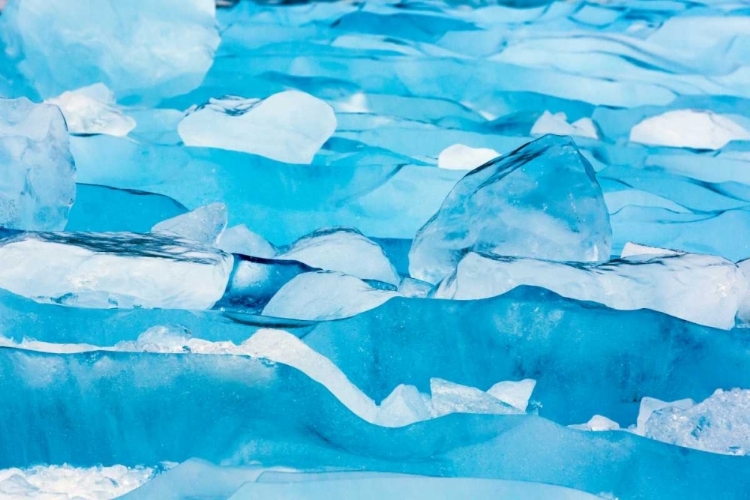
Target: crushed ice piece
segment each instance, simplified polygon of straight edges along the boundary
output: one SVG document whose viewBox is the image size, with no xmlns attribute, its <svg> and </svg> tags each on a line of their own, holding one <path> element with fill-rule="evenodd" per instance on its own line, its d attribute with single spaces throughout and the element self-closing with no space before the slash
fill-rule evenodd
<svg viewBox="0 0 750 500">
<path fill-rule="evenodd" d="M 646 423 L 654 412 L 666 408 L 677 408 L 683 410 L 689 409 L 696 404 L 692 399 L 684 399 L 668 402 L 650 397 L 643 397 L 641 400 L 635 428 L 633 432 L 640 435 L 645 435 L 646 431 Z"/>
<path fill-rule="evenodd" d="M 623 247 L 620 256 L 623 259 L 631 257 L 644 256 L 652 256 L 656 257 L 663 256 L 667 257 L 670 256 L 678 256 L 684 254 L 684 252 L 648 246 L 631 242 L 627 242 Z"/>
<path fill-rule="evenodd" d="M 620 425 L 616 422 L 608 418 L 601 415 L 595 415 L 586 423 L 582 424 L 570 425 L 569 427 L 580 430 L 592 431 L 597 432 L 607 431 L 620 430 Z"/>
<path fill-rule="evenodd" d="M 549 135 L 530 143 L 469 173 L 456 184 L 438 211 L 417 233 L 409 254 L 409 270 L 412 277 L 435 284 L 452 273 L 465 252 L 477 251 L 489 254 L 537 258 L 558 261 L 603 261 L 609 259 L 612 232 L 602 192 L 591 166 L 569 138 Z"/>
<path fill-rule="evenodd" d="M 750 323 L 750 259 L 746 259 L 736 263 L 748 283 L 748 288 L 746 293 L 739 303 L 738 308 L 737 319 L 742 326 L 747 327 Z"/>
<path fill-rule="evenodd" d="M 427 298 L 432 292 L 434 287 L 432 284 L 409 277 L 404 277 L 398 287 L 398 293 L 405 297 L 418 298 Z"/>
<path fill-rule="evenodd" d="M 525 412 L 534 389 L 537 382 L 533 379 L 525 379 L 518 381 L 505 381 L 499 382 L 491 387 L 487 392 L 490 395 L 505 403 Z"/>
<path fill-rule="evenodd" d="M 442 150 L 438 157 L 438 168 L 457 170 L 472 170 L 502 155 L 493 149 L 487 148 L 475 148 L 460 144 L 455 144 Z"/>
<path fill-rule="evenodd" d="M 378 425 L 389 427 L 398 427 L 407 425 L 432 418 L 430 398 L 419 392 L 415 386 L 401 384 L 394 389 L 389 396 L 382 401 L 374 421 Z"/>
<path fill-rule="evenodd" d="M 222 250 L 228 253 L 239 254 L 270 259 L 274 257 L 277 253 L 276 248 L 263 237 L 249 230 L 246 225 L 241 224 L 226 229 L 220 236 L 217 246 Z"/>
<path fill-rule="evenodd" d="M 226 227 L 228 220 L 226 204 L 220 203 L 212 203 L 164 221 L 160 222 L 153 226 L 151 232 L 185 239 L 211 246 L 216 246 Z"/>
<path fill-rule="evenodd" d="M 236 98 L 212 99 L 208 104 L 190 111 L 178 126 L 179 135 L 186 145 L 218 148 L 255 154 L 288 163 L 309 164 L 323 145 L 335 131 L 337 123 L 333 109 L 325 102 L 304 92 L 291 90 L 275 94 L 263 100 Z"/>
<path fill-rule="evenodd" d="M 136 127 L 136 122 L 133 118 L 122 113 L 115 105 L 114 93 L 101 82 L 93 85 L 72 91 L 67 91 L 56 97 L 48 98 L 45 102 L 58 106 L 64 115 L 70 134 L 85 135 L 104 134 L 119 137 L 124 137 Z"/>
<path fill-rule="evenodd" d="M 454 383 L 436 378 L 431 378 L 430 384 L 432 417 L 437 417 L 453 413 L 498 414 L 514 414 L 523 413 L 523 411 L 479 389 Z"/>
<path fill-rule="evenodd" d="M 357 277 L 363 280 L 375 280 L 396 285 L 401 281 L 398 274 L 380 246 L 355 229 L 345 228 L 331 228 L 318 230 L 299 239 L 283 252 L 277 255 L 275 259 L 284 260 L 294 260 L 318 269 L 335 271 Z"/>
<path fill-rule="evenodd" d="M 714 150 L 722 148 L 732 140 L 750 140 L 750 132 L 727 116 L 704 110 L 683 109 L 668 111 L 662 114 L 647 118 L 634 126 L 630 133 L 630 141 L 649 145 L 693 148 Z"/>
<path fill-rule="evenodd" d="M 20 233 L 0 240 L 0 286 L 14 293 L 39 301 L 50 301 L 69 306 L 95 308 L 162 308 L 207 309 L 220 299 L 226 287 L 233 262 L 232 255 L 188 241 L 163 236 L 128 233 Z"/>
<path fill-rule="evenodd" d="M 63 115 L 57 107 L 49 104 L 35 104 L 25 98 L 12 100 L 0 99 L 0 199 L 0 228 L 42 231 L 63 229 L 76 196 L 75 167 L 69 148 L 69 138 Z"/>
<path fill-rule="evenodd" d="M 591 118 L 585 117 L 570 123 L 568 122 L 566 113 L 562 112 L 553 114 L 548 111 L 544 111 L 531 128 L 530 134 L 533 136 L 539 136 L 547 134 L 551 134 L 563 136 L 577 136 L 598 139 L 599 136 L 595 125 Z"/>
</svg>

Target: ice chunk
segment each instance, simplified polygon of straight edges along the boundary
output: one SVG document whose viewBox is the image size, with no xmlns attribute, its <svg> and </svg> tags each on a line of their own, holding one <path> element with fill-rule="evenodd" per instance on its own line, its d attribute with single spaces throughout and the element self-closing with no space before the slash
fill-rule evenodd
<svg viewBox="0 0 750 500">
<path fill-rule="evenodd" d="M 246 225 L 242 224 L 226 229 L 220 237 L 217 246 L 222 250 L 229 253 L 239 254 L 270 259 L 274 257 L 277 252 L 275 247 L 261 236 L 249 230 Z"/>
<path fill-rule="evenodd" d="M 91 86 L 63 93 L 57 97 L 47 99 L 46 102 L 58 106 L 65 117 L 69 133 L 83 135 L 104 134 L 119 137 L 127 136 L 129 132 L 135 128 L 136 124 L 134 118 L 124 115 L 115 105 L 114 94 L 102 82 Z"/>
<path fill-rule="evenodd" d="M 213 99 L 207 104 L 191 111 L 179 124 L 178 129 L 180 136 L 186 145 L 210 147 L 251 153 L 287 163 L 309 164 L 322 145 L 330 138 L 336 128 L 337 123 L 333 108 L 323 101 L 303 92 L 291 90 L 272 95 L 264 100 L 236 98 Z"/>
<path fill-rule="evenodd" d="M 486 393 L 522 411 L 526 411 L 530 398 L 536 385 L 536 381 L 532 379 L 526 379 L 519 381 L 502 381 L 492 386 Z"/>
<path fill-rule="evenodd" d="M 646 431 L 646 423 L 654 412 L 666 408 L 676 408 L 682 410 L 687 410 L 696 404 L 692 399 L 685 399 L 669 402 L 663 401 L 655 398 L 647 397 L 643 397 L 640 403 L 636 424 L 635 433 L 641 435 L 645 435 Z"/>
<path fill-rule="evenodd" d="M 432 416 L 437 417 L 457 412 L 464 413 L 495 414 L 515 414 L 524 412 L 506 403 L 479 389 L 458 384 L 433 377 L 430 381 Z"/>
<path fill-rule="evenodd" d="M 435 294 L 435 298 L 450 298 L 464 300 L 485 298 L 502 294 L 518 286 L 525 285 L 544 287 L 563 296 L 580 300 L 599 302 L 615 309 L 628 310 L 647 308 L 700 324 L 717 328 L 730 329 L 735 326 L 735 317 L 748 289 L 747 279 L 735 264 L 720 257 L 695 254 L 653 255 L 638 255 L 598 265 L 553 262 L 533 259 L 489 257 L 470 252 L 459 264 L 456 273 L 441 283 Z"/>
<path fill-rule="evenodd" d="M 737 315 L 738 319 L 742 324 L 746 325 L 750 323 L 750 259 L 746 259 L 741 261 L 737 264 L 748 284 L 748 288 L 746 293 L 740 302 Z"/>
<path fill-rule="evenodd" d="M 416 387 L 402 384 L 395 388 L 387 398 L 382 401 L 374 422 L 378 425 L 389 427 L 396 427 L 408 425 L 420 421 L 428 420 L 432 417 L 431 409 L 428 405 L 429 399 L 419 392 Z"/>
<path fill-rule="evenodd" d="M 562 112 L 553 114 L 546 110 L 534 124 L 530 132 L 531 135 L 539 135 L 552 134 L 564 136 L 578 136 L 598 139 L 598 133 L 596 127 L 591 119 L 586 117 L 579 119 L 572 123 L 568 123 L 566 114 Z"/>
<path fill-rule="evenodd" d="M 605 431 L 620 430 L 620 427 L 618 423 L 606 417 L 599 415 L 594 415 L 588 422 L 584 424 L 570 425 L 569 427 L 580 430 L 594 431 L 597 432 Z"/>
<path fill-rule="evenodd" d="M 338 228 L 321 229 L 299 239 L 288 249 L 275 258 L 281 260 L 293 260 L 304 263 L 312 267 L 327 270 L 336 271 L 366 280 L 375 280 L 396 285 L 400 282 L 398 274 L 380 246 L 355 229 Z"/>
<path fill-rule="evenodd" d="M 395 292 L 373 288 L 358 278 L 333 271 L 301 273 L 283 286 L 271 299 L 263 310 L 263 315 L 284 318 L 306 320 L 328 320 L 349 317 L 377 307 L 399 294 Z"/>
<path fill-rule="evenodd" d="M 438 167 L 443 169 L 464 170 L 471 170 L 484 164 L 502 155 L 493 149 L 485 148 L 474 148 L 460 144 L 455 144 L 444 149 L 438 156 Z"/>
<path fill-rule="evenodd" d="M 640 256 L 676 256 L 683 253 L 673 250 L 665 249 L 629 242 L 627 242 L 623 247 L 621 254 L 621 258 L 624 258 Z"/>
<path fill-rule="evenodd" d="M 155 235 L 144 235 L 129 233 L 21 233 L 0 240 L 0 286 L 14 293 L 40 301 L 51 301 L 66 305 L 95 308 L 130 308 L 134 307 L 155 308 L 203 309 L 211 307 L 223 295 L 232 267 L 233 256 L 192 242 Z"/>
<path fill-rule="evenodd" d="M 398 286 L 398 293 L 406 297 L 419 298 L 427 298 L 434 288 L 431 284 L 409 277 L 405 277 Z"/>
<path fill-rule="evenodd" d="M 604 261 L 610 257 L 611 231 L 607 209 L 592 167 L 569 138 L 548 135 L 530 143 L 469 173 L 457 183 L 438 211 L 417 233 L 409 254 L 411 277 L 435 284 L 453 272 L 466 251 L 477 251 L 489 254 L 539 258 L 560 261 Z"/>
<path fill-rule="evenodd" d="M 668 111 L 660 115 L 647 118 L 634 126 L 630 133 L 630 141 L 650 145 L 707 149 L 713 150 L 720 149 L 733 140 L 750 140 L 750 132 L 726 116 L 703 110 L 684 109 Z"/>
<path fill-rule="evenodd" d="M 198 208 L 189 212 L 158 223 L 152 228 L 152 232 L 191 240 L 205 245 L 216 246 L 226 227 L 228 219 L 226 206 L 222 203 L 213 203 Z"/>
<path fill-rule="evenodd" d="M 63 115 L 56 106 L 45 104 L 35 104 L 25 98 L 14 100 L 0 99 L 0 227 L 29 230 L 60 230 L 64 228 L 76 193 L 74 162 L 69 149 L 69 139 Z"/>
<path fill-rule="evenodd" d="M 44 98 L 54 96 L 66 91 L 102 82 L 119 96 L 160 97 L 182 94 L 198 87 L 213 61 L 213 56 L 220 40 L 215 24 L 215 0 L 132 0 L 125 6 L 116 0 L 23 0 L 11 2 L 3 12 L 3 33 L 10 55 L 21 60 L 20 68 Z"/>
</svg>

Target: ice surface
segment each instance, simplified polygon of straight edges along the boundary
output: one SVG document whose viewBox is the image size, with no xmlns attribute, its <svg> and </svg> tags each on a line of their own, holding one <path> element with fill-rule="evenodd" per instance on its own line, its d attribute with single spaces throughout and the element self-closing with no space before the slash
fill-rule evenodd
<svg viewBox="0 0 750 500">
<path fill-rule="evenodd" d="M 471 170 L 484 164 L 502 155 L 493 149 L 485 148 L 474 148 L 461 144 L 455 144 L 444 149 L 438 156 L 438 168 L 457 170 Z"/>
<path fill-rule="evenodd" d="M 462 256 L 469 250 L 490 254 L 542 258 L 558 261 L 602 261 L 610 258 L 611 232 L 607 210 L 592 168 L 570 139 L 551 135 L 537 140 L 466 175 L 452 190 L 437 213 L 418 231 L 409 254 L 411 277 L 435 284 L 453 272 Z"/>
<path fill-rule="evenodd" d="M 670 111 L 646 119 L 634 126 L 630 134 L 630 141 L 646 144 L 676 147 L 685 147 L 715 150 L 720 149 L 733 140 L 750 140 L 750 132 L 727 116 L 718 114 L 705 110 L 684 109 Z"/>
<path fill-rule="evenodd" d="M 5 53 L 20 61 L 20 68 L 43 97 L 52 97 L 71 90 L 101 82 L 113 90 L 118 97 L 137 95 L 147 100 L 184 93 L 198 86 L 211 65 L 220 39 L 215 26 L 215 8 L 213 0 L 134 0 L 125 7 L 115 0 L 77 0 L 73 3 L 66 0 L 12 0 L 3 12 L 3 34 L 7 44 Z"/>
<path fill-rule="evenodd" d="M 270 259 L 276 255 L 277 251 L 275 247 L 261 236 L 251 231 L 243 224 L 227 228 L 220 236 L 217 246 L 222 250 L 228 253 L 233 253 Z"/>
<path fill-rule="evenodd" d="M 228 217 L 226 206 L 222 203 L 212 203 L 173 218 L 160 222 L 152 227 L 151 232 L 190 240 L 209 246 L 216 246 L 222 235 L 227 225 Z"/>
<path fill-rule="evenodd" d="M 551 134 L 565 136 L 578 136 L 596 139 L 598 138 L 596 127 L 591 119 L 587 117 L 581 118 L 571 123 L 568 123 L 566 114 L 562 112 L 553 114 L 546 110 L 534 124 L 531 129 L 530 134 L 534 136 L 540 135 Z"/>
<path fill-rule="evenodd" d="M 67 91 L 56 97 L 48 98 L 46 102 L 58 106 L 65 117 L 68 129 L 71 134 L 87 135 L 92 134 L 105 134 L 120 137 L 127 136 L 130 131 L 136 127 L 136 121 L 131 117 L 126 115 L 116 107 L 114 93 L 103 84 L 100 83 L 72 91 Z"/>
<path fill-rule="evenodd" d="M 325 102 L 307 93 L 296 91 L 284 91 L 262 100 L 235 98 L 212 99 L 208 104 L 193 110 L 179 123 L 178 132 L 186 145 L 219 148 L 250 153 L 289 163 L 310 164 L 315 155 L 336 129 L 336 119 L 333 109 Z"/>
<path fill-rule="evenodd" d="M 35 300 L 46 301 L 77 307 L 114 308 L 147 307 L 197 309 L 210 308 L 224 293 L 232 266 L 232 256 L 189 241 L 154 235 L 142 235 L 130 233 L 19 233 L 0 240 L 0 287 Z"/>
<path fill-rule="evenodd" d="M 666 313 L 679 318 L 715 328 L 730 329 L 735 326 L 735 317 L 748 292 L 748 281 L 735 263 L 719 257 L 695 254 L 635 255 L 597 265 L 553 262 L 533 259 L 489 257 L 470 252 L 461 260 L 455 273 L 442 282 L 435 294 L 435 298 L 448 298 L 466 300 L 479 299 L 502 294 L 520 285 L 541 286 L 567 297 L 602 303 L 612 308 L 630 310 L 646 308 Z"/>
<path fill-rule="evenodd" d="M 0 99 L 0 223 L 0 227 L 29 230 L 59 230 L 63 229 L 76 196 L 75 167 L 69 148 L 68 134 L 63 116 L 56 106 L 45 104 L 35 104 L 25 98 L 12 100 Z"/>
<path fill-rule="evenodd" d="M 335 271 L 357 277 L 363 280 L 375 280 L 399 286 L 400 279 L 398 274 L 380 246 L 355 229 L 343 228 L 322 229 L 301 238 L 275 258 L 282 260 L 295 260 L 319 269 Z"/>
</svg>

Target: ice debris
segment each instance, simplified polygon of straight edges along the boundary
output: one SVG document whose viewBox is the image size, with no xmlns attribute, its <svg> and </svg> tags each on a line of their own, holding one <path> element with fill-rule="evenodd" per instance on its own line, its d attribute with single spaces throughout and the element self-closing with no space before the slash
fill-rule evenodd
<svg viewBox="0 0 750 500">
<path fill-rule="evenodd" d="M 732 140 L 750 140 L 750 132 L 727 116 L 704 110 L 683 109 L 667 111 L 662 114 L 647 118 L 634 126 L 630 133 L 630 141 L 650 145 L 716 150 L 722 148 Z"/>
<path fill-rule="evenodd" d="M 248 229 L 246 225 L 240 223 L 240 225 L 229 227 L 220 235 L 217 247 L 226 252 L 270 259 L 276 255 L 277 251 L 275 247 L 264 238 Z"/>
<path fill-rule="evenodd" d="M 591 118 L 585 117 L 579 119 L 571 123 L 568 123 L 566 114 L 562 112 L 553 114 L 546 110 L 537 120 L 532 127 L 530 133 L 533 136 L 539 136 L 547 134 L 551 134 L 563 136 L 577 136 L 598 139 L 598 133 L 596 127 Z"/>
<path fill-rule="evenodd" d="M 152 227 L 151 232 L 186 239 L 210 246 L 216 246 L 226 227 L 228 219 L 226 206 L 222 203 L 213 203 L 198 208 L 189 212 L 161 222 Z"/>
<path fill-rule="evenodd" d="M 64 115 L 70 134 L 83 135 L 104 134 L 119 137 L 124 137 L 136 127 L 136 121 L 131 117 L 126 115 L 115 105 L 114 93 L 101 82 L 90 86 L 71 91 L 67 91 L 56 97 L 48 98 L 45 102 L 58 106 Z"/>
<path fill-rule="evenodd" d="M 455 144 L 444 149 L 438 156 L 438 168 L 457 170 L 472 170 L 502 155 L 493 149 L 487 148 L 475 148 L 460 144 Z"/>
<path fill-rule="evenodd" d="M 616 422 L 608 418 L 601 415 L 594 415 L 589 421 L 583 424 L 570 425 L 569 427 L 580 430 L 599 432 L 606 431 L 620 430 L 620 425 Z"/>
</svg>

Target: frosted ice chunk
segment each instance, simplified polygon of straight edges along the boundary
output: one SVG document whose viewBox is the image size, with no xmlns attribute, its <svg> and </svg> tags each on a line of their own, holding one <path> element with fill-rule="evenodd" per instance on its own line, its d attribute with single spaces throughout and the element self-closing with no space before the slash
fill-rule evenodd
<svg viewBox="0 0 750 500">
<path fill-rule="evenodd" d="M 431 284 L 409 277 L 405 277 L 398 286 L 398 293 L 406 297 L 417 298 L 427 298 L 434 288 Z"/>
<path fill-rule="evenodd" d="M 249 230 L 246 225 L 242 224 L 226 229 L 220 237 L 217 246 L 222 250 L 229 253 L 239 254 L 270 259 L 274 257 L 277 252 L 275 247 L 261 236 Z"/>
<path fill-rule="evenodd" d="M 738 306 L 738 311 L 737 318 L 742 324 L 747 325 L 750 321 L 750 259 L 746 259 L 741 261 L 737 264 L 748 284 L 748 288 L 746 293 Z"/>
<path fill-rule="evenodd" d="M 14 100 L 0 99 L 0 227 L 29 230 L 60 230 L 64 228 L 76 195 L 75 166 L 69 148 L 69 139 L 63 115 L 57 107 L 49 104 L 35 104 L 25 98 Z"/>
<path fill-rule="evenodd" d="M 271 299 L 263 310 L 263 315 L 284 318 L 306 320 L 328 320 L 349 317 L 377 307 L 399 294 L 394 292 L 373 288 L 358 278 L 333 271 L 301 273 L 284 285 Z"/>
<path fill-rule="evenodd" d="M 537 120 L 532 127 L 530 134 L 538 136 L 539 135 L 552 134 L 564 136 L 578 136 L 598 139 L 598 132 L 591 118 L 584 117 L 572 123 L 568 123 L 566 114 L 562 112 L 553 114 L 546 110 Z"/>
<path fill-rule="evenodd" d="M 438 417 L 452 413 L 499 414 L 515 414 L 524 412 L 498 399 L 487 393 L 476 388 L 453 383 L 442 379 L 432 378 L 430 382 L 432 417 Z"/>
<path fill-rule="evenodd" d="M 457 183 L 438 211 L 417 233 L 409 254 L 409 270 L 412 277 L 435 284 L 453 272 L 466 251 L 476 251 L 494 255 L 522 256 L 560 261 L 603 261 L 609 259 L 612 235 L 607 209 L 592 167 L 569 138 L 548 135 L 530 143 L 469 173 Z"/>
<path fill-rule="evenodd" d="M 525 379 L 520 381 L 502 381 L 492 386 L 487 392 L 490 395 L 505 403 L 506 403 L 524 412 L 526 411 L 530 398 L 536 385 L 536 381 L 532 379 Z"/>
<path fill-rule="evenodd" d="M 525 285 L 544 287 L 565 297 L 601 303 L 611 308 L 625 310 L 646 308 L 666 313 L 672 316 L 715 328 L 730 329 L 734 327 L 738 309 L 747 292 L 748 285 L 744 275 L 734 263 L 720 257 L 696 254 L 656 255 L 637 255 L 599 265 L 587 265 L 518 258 L 493 258 L 469 252 L 459 264 L 456 272 L 438 287 L 434 297 L 465 300 L 485 298 L 500 295 L 518 286 Z"/>
<path fill-rule="evenodd" d="M 250 153 L 289 163 L 309 164 L 322 146 L 335 131 L 337 123 L 333 109 L 325 102 L 301 91 L 291 90 L 275 94 L 263 100 L 236 98 L 213 99 L 206 105 L 189 111 L 188 115 L 179 123 L 178 130 L 180 136 L 186 145 L 218 148 Z"/>
<path fill-rule="evenodd" d="M 474 148 L 461 144 L 455 144 L 444 149 L 438 156 L 438 168 L 457 170 L 471 170 L 482 165 L 502 155 L 493 149 L 487 148 Z"/>
<path fill-rule="evenodd" d="M 621 254 L 621 258 L 624 258 L 640 256 L 675 256 L 683 254 L 681 252 L 673 250 L 660 248 L 629 242 L 627 242 L 623 247 Z"/>
<path fill-rule="evenodd" d="M 68 127 L 68 131 L 72 134 L 84 135 L 103 134 L 119 137 L 127 136 L 129 132 L 135 128 L 136 122 L 132 117 L 124 115 L 115 105 L 114 93 L 102 83 L 97 84 L 72 91 L 67 91 L 56 97 L 47 99 L 46 102 L 58 106 L 64 115 Z"/>
<path fill-rule="evenodd" d="M 387 398 L 382 401 L 374 422 L 378 425 L 389 427 L 398 427 L 408 425 L 420 421 L 428 420 L 432 417 L 429 405 L 429 399 L 419 392 L 416 387 L 402 384 L 395 388 Z"/>
<path fill-rule="evenodd" d="M 750 132 L 726 116 L 703 110 L 684 109 L 668 111 L 660 115 L 647 118 L 634 126 L 630 133 L 630 141 L 650 145 L 707 149 L 715 150 L 723 147 L 733 140 L 750 140 Z"/>
<path fill-rule="evenodd" d="M 297 240 L 289 249 L 275 257 L 280 260 L 294 260 L 318 269 L 336 271 L 366 280 L 375 280 L 396 285 L 400 282 L 398 274 L 380 246 L 355 229 L 334 228 L 318 230 Z"/>
<path fill-rule="evenodd" d="M 228 219 L 226 206 L 222 203 L 213 203 L 198 208 L 189 212 L 158 223 L 152 228 L 151 232 L 188 239 L 205 245 L 216 246 L 226 227 Z"/>
<path fill-rule="evenodd" d="M 570 425 L 569 427 L 580 430 L 583 430 L 599 432 L 605 431 L 620 430 L 620 427 L 618 423 L 608 418 L 601 415 L 594 415 L 588 422 L 584 424 Z"/>
<path fill-rule="evenodd" d="M 44 98 L 54 96 L 66 91 L 102 82 L 119 96 L 146 95 L 161 97 L 181 94 L 198 87 L 213 61 L 213 56 L 220 40 L 215 24 L 215 0 L 132 0 L 125 5 L 116 0 L 23 0 L 10 3 L 3 13 L 3 32 L 10 55 L 21 59 L 20 68 Z"/>
<path fill-rule="evenodd" d="M 52 301 L 60 304 L 94 308 L 131 307 L 190 309 L 208 309 L 223 295 L 234 260 L 231 255 L 192 242 L 155 235 L 145 235 L 129 233 L 22 233 L 0 240 L 0 286 L 14 293 L 39 301 Z"/>
<path fill-rule="evenodd" d="M 633 432 L 640 435 L 645 435 L 646 431 L 646 423 L 654 412 L 666 408 L 677 408 L 683 410 L 689 409 L 696 404 L 692 399 L 685 399 L 669 402 L 663 401 L 655 398 L 647 397 L 643 397 L 640 403 L 638 416 L 637 417 L 636 426 Z"/>
</svg>

